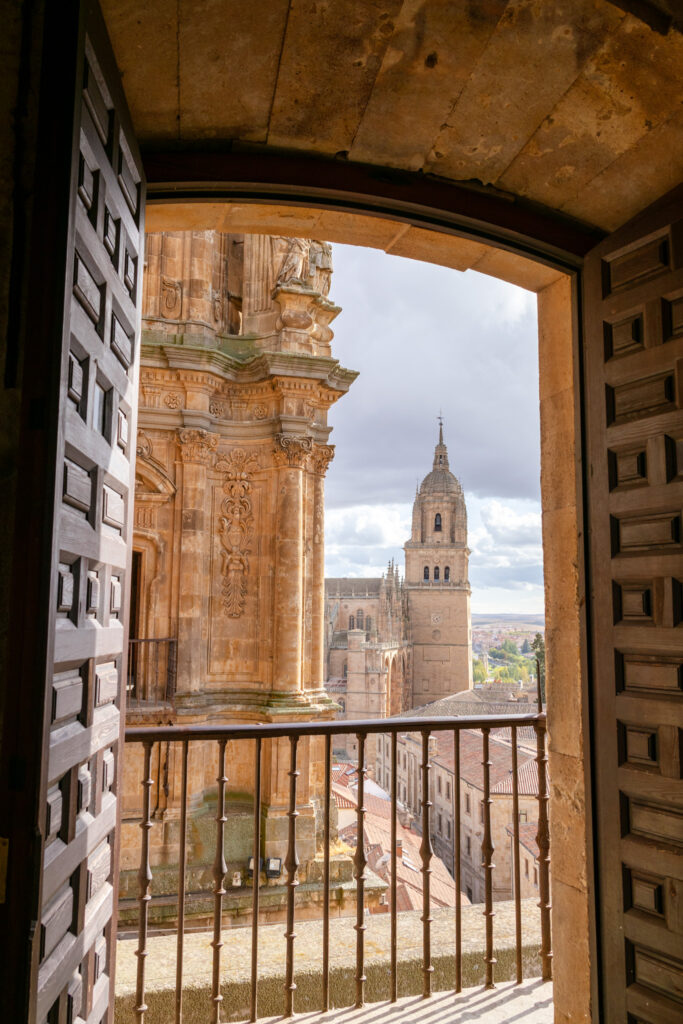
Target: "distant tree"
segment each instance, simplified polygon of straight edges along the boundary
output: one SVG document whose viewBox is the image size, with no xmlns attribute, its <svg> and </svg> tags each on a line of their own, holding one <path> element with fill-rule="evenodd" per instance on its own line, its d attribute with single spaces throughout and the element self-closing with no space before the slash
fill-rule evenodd
<svg viewBox="0 0 683 1024">
<path fill-rule="evenodd" d="M 484 664 L 480 659 L 473 659 L 473 681 L 476 683 L 485 683 L 487 676 Z"/>
<path fill-rule="evenodd" d="M 505 639 L 501 646 L 502 650 L 512 655 L 519 655 L 519 650 L 514 640 L 510 639 Z"/>
<path fill-rule="evenodd" d="M 525 638 L 524 642 L 521 649 L 521 653 L 525 655 L 531 654 L 532 648 L 528 638 Z"/>
<path fill-rule="evenodd" d="M 541 699 L 545 703 L 545 642 L 542 634 L 537 633 L 534 638 L 531 645 L 538 663 L 540 675 L 540 681 Z"/>
</svg>

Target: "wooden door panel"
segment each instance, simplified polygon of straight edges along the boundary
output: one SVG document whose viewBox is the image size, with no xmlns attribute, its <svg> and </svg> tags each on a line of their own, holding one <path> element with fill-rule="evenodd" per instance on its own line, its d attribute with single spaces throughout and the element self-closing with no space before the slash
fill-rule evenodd
<svg viewBox="0 0 683 1024">
<path fill-rule="evenodd" d="M 111 1013 L 115 937 L 112 928 L 117 885 L 116 808 L 124 687 L 126 630 L 125 617 L 130 544 L 136 396 L 136 348 L 139 329 L 144 188 L 141 166 L 112 56 L 98 11 L 87 3 L 83 13 L 85 31 L 72 160 L 70 216 L 64 314 L 59 436 L 57 448 L 52 600 L 53 660 L 46 689 L 45 720 L 47 732 L 42 826 L 44 839 L 40 929 L 35 1003 L 37 1021 L 85 1020 L 97 1024 Z"/>
<path fill-rule="evenodd" d="M 683 918 L 680 895 L 683 843 L 683 788 L 681 762 L 683 735 L 683 444 L 683 200 L 680 191 L 609 238 L 587 257 L 585 269 L 585 398 L 588 457 L 587 479 L 591 620 L 593 636 L 593 699 L 598 847 L 600 969 L 605 1020 L 655 1022 L 679 1019 L 683 1011 Z"/>
</svg>

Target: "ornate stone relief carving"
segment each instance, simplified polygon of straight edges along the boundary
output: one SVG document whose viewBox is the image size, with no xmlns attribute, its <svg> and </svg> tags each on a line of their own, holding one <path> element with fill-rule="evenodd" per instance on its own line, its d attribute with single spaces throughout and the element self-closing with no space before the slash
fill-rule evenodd
<svg viewBox="0 0 683 1024">
<path fill-rule="evenodd" d="M 227 407 L 226 403 L 216 400 L 211 400 L 209 406 L 209 411 L 211 415 L 220 418 L 225 418 Z"/>
<path fill-rule="evenodd" d="M 223 578 L 223 605 L 229 617 L 236 618 L 242 614 L 246 598 L 250 555 L 254 529 L 254 517 L 251 497 L 252 487 L 252 474 L 259 469 L 259 461 L 255 454 L 241 448 L 235 448 L 227 455 L 218 459 L 215 467 L 217 471 L 225 473 L 223 487 L 226 497 L 222 500 L 218 526 L 218 531 L 222 549 L 222 561 L 221 570 Z"/>
<path fill-rule="evenodd" d="M 202 429 L 188 428 L 182 428 L 178 430 L 177 441 L 179 448 L 182 463 L 196 463 L 208 465 L 217 448 L 218 436 Z"/>
<path fill-rule="evenodd" d="M 311 437 L 284 434 L 276 434 L 274 457 L 276 466 L 283 466 L 287 465 L 293 468 L 303 468 L 307 459 L 313 449 L 313 442 Z"/>
<path fill-rule="evenodd" d="M 153 452 L 152 442 L 148 435 L 143 431 L 138 431 L 136 447 L 136 454 L 138 458 L 144 458 L 148 459 L 152 457 L 152 450 Z"/>
<path fill-rule="evenodd" d="M 183 403 L 182 395 L 177 392 L 172 392 L 165 395 L 164 400 L 164 404 L 170 409 L 175 410 L 181 407 Z"/>
<path fill-rule="evenodd" d="M 161 284 L 161 295 L 160 312 L 163 317 L 170 319 L 177 319 L 180 317 L 182 305 L 182 283 L 178 281 L 166 277 L 162 277 Z"/>
<path fill-rule="evenodd" d="M 260 420 L 267 418 L 268 412 L 267 408 L 261 404 L 257 404 L 253 409 L 254 418 Z"/>
</svg>

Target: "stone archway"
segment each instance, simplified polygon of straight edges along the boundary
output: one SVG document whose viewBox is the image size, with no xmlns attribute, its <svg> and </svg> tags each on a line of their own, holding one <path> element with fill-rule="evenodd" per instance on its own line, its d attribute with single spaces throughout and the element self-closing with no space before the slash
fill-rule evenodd
<svg viewBox="0 0 683 1024">
<path fill-rule="evenodd" d="M 591 897 L 589 892 L 590 824 L 585 807 L 587 747 L 582 710 L 588 698 L 581 652 L 582 634 L 580 589 L 579 506 L 573 482 L 579 453 L 574 397 L 576 388 L 573 289 L 574 275 L 522 255 L 441 231 L 422 228 L 352 210 L 334 214 L 311 204 L 293 209 L 287 204 L 161 203 L 149 206 L 148 225 L 154 230 L 227 229 L 266 234 L 295 233 L 395 252 L 391 239 L 398 234 L 416 245 L 404 254 L 460 270 L 473 268 L 537 293 L 539 333 L 539 393 L 541 420 L 541 477 L 545 573 L 547 660 L 549 678 L 563 679 L 563 685 L 548 693 L 551 773 L 556 762 L 576 780 L 571 788 L 557 787 L 551 795 L 551 821 L 560 822 L 569 815 L 573 823 L 572 833 L 551 826 L 551 841 L 562 866 L 562 881 L 553 904 L 557 920 L 571 913 L 585 950 L 590 948 Z M 393 709 L 402 695 L 396 685 L 396 668 L 385 659 L 387 674 L 387 707 Z M 590 986 L 588 953 L 583 966 L 582 991 L 587 994 Z M 563 965 L 556 959 L 556 982 L 563 985 Z M 575 982 L 578 968 L 571 968 Z"/>
</svg>

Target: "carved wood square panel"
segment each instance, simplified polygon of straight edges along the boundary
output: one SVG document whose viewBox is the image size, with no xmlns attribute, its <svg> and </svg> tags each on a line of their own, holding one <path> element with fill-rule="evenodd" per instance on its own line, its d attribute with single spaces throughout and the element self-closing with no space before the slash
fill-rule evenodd
<svg viewBox="0 0 683 1024">
<path fill-rule="evenodd" d="M 595 742 L 596 812 L 600 934 L 604 999 L 598 1015 L 609 1024 L 666 1021 L 680 1018 L 683 969 L 683 916 L 669 897 L 677 890 L 670 869 L 683 844 L 683 789 L 681 782 L 683 647 L 674 633 L 683 619 L 681 580 L 683 485 L 683 207 L 680 194 L 627 225 L 588 255 L 585 266 L 584 400 L 588 457 L 583 482 L 588 505 L 590 630 L 592 639 L 592 725 Z"/>
<path fill-rule="evenodd" d="M 117 772 L 124 684 L 126 634 L 120 623 L 126 607 L 133 485 L 130 438 L 135 436 L 137 400 L 136 333 L 139 329 L 144 205 L 142 166 L 120 87 L 120 79 L 97 5 L 82 5 L 87 22 L 79 64 L 73 136 L 69 236 L 72 245 L 67 258 L 62 334 L 61 422 L 55 471 L 60 505 L 54 532 L 52 609 L 54 661 L 47 685 L 46 708 L 50 731 L 41 823 L 46 843 L 39 965 L 34 980 L 37 1019 L 66 1022 L 82 1018 L 98 1024 L 114 1006 L 108 983 L 113 945 L 107 939 L 113 908 L 114 845 L 109 841 L 116 822 Z"/>
</svg>

